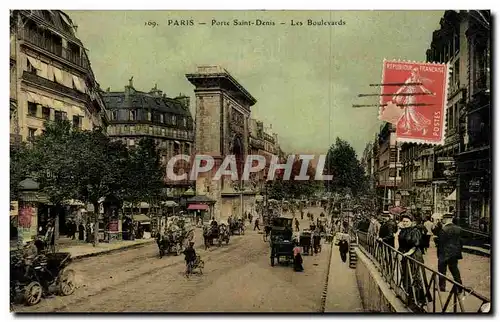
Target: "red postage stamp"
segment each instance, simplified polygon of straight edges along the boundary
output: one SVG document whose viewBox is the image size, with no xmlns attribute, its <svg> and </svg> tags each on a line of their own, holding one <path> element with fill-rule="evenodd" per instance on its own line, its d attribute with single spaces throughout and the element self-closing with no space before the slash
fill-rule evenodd
<svg viewBox="0 0 500 322">
<path fill-rule="evenodd" d="M 446 127 L 446 111 L 449 70 L 448 64 L 422 63 L 384 60 L 381 93 L 381 104 L 379 118 L 396 125 L 396 136 L 398 142 L 407 142 L 440 145 L 444 144 L 444 139 Z"/>
</svg>

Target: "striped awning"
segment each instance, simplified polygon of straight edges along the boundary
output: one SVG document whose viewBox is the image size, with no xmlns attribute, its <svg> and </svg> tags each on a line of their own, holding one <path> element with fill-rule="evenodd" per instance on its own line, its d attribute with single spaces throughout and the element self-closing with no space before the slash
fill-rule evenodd
<svg viewBox="0 0 500 322">
<path fill-rule="evenodd" d="M 205 204 L 190 204 L 187 209 L 190 210 L 208 210 L 209 208 L 209 206 Z"/>
</svg>

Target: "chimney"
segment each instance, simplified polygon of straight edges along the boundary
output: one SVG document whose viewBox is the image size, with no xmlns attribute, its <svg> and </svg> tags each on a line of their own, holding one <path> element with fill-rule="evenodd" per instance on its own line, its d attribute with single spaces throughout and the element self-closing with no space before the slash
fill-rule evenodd
<svg viewBox="0 0 500 322">
<path fill-rule="evenodd" d="M 178 101 L 186 108 L 189 109 L 190 105 L 190 98 L 187 96 L 180 93 L 179 96 L 178 96 L 174 99 Z"/>
</svg>

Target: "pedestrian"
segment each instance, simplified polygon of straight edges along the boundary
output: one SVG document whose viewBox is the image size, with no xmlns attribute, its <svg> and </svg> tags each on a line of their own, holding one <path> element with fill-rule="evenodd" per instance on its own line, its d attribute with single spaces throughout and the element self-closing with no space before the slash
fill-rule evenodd
<svg viewBox="0 0 500 322">
<path fill-rule="evenodd" d="M 339 250 L 341 257 L 341 259 L 345 264 L 347 259 L 347 254 L 349 250 L 349 244 L 344 234 L 340 237 L 339 246 Z"/>
<path fill-rule="evenodd" d="M 397 225 L 392 219 L 389 214 L 389 216 L 381 218 L 383 222 L 379 230 L 379 240 L 380 240 L 392 247 L 394 247 L 395 243 L 395 236 L 394 236 L 397 230 Z"/>
<path fill-rule="evenodd" d="M 433 233 L 432 232 L 433 224 L 430 219 L 430 216 L 426 216 L 424 224 L 423 224 L 425 228 L 425 234 L 423 237 L 423 247 L 425 253 L 430 246 L 430 240 L 432 236 Z"/>
<path fill-rule="evenodd" d="M 300 231 L 299 226 L 299 222 L 297 218 L 295 218 L 295 225 L 296 231 Z"/>
<path fill-rule="evenodd" d="M 253 215 L 251 213 L 248 215 L 249 222 L 251 225 L 253 217 Z"/>
<path fill-rule="evenodd" d="M 296 245 L 293 250 L 294 252 L 294 257 L 293 261 L 294 271 L 298 272 L 302 272 L 304 271 L 303 264 L 303 259 L 301 255 L 301 247 L 297 245 Z"/>
<path fill-rule="evenodd" d="M 456 283 L 462 284 L 460 273 L 458 266 L 458 260 L 462 260 L 461 228 L 452 223 L 454 216 L 451 212 L 443 215 L 442 222 L 443 220 L 442 226 L 439 230 L 438 235 L 438 245 L 437 249 L 438 259 L 438 271 L 445 277 L 448 267 Z M 446 289 L 446 279 L 440 276 L 439 279 L 439 285 L 440 291 L 444 292 Z"/>
<path fill-rule="evenodd" d="M 406 293 L 413 297 L 414 291 L 417 298 L 415 299 L 417 303 L 426 304 L 425 294 L 420 272 L 422 268 L 412 261 L 408 262 L 408 256 L 419 262 L 424 263 L 424 261 L 421 250 L 421 243 L 422 239 L 421 232 L 416 226 L 411 215 L 404 213 L 400 216 L 401 220 L 401 229 L 398 236 L 399 252 L 403 253 L 403 257 L 401 261 L 402 277 L 403 282 Z"/>
<path fill-rule="evenodd" d="M 302 209 L 300 212 L 301 216 L 301 220 L 305 219 L 304 218 L 304 212 Z"/>
<path fill-rule="evenodd" d="M 79 232 L 78 237 L 79 240 L 82 241 L 84 240 L 84 234 L 85 228 L 83 224 L 84 223 L 80 223 L 78 227 Z"/>
<path fill-rule="evenodd" d="M 254 232 L 256 229 L 260 231 L 259 223 L 259 219 L 257 217 L 255 220 L 254 228 Z"/>
<path fill-rule="evenodd" d="M 318 252 L 321 252 L 321 236 L 319 232 L 319 228 L 317 226 L 313 231 L 312 237 L 313 239 L 313 248 L 314 254 L 318 254 Z"/>
<path fill-rule="evenodd" d="M 192 269 L 192 266 L 196 259 L 196 252 L 194 248 L 194 242 L 190 241 L 192 242 L 189 242 L 189 245 L 183 252 L 185 256 L 186 268 L 186 274 L 190 274 Z"/>
</svg>

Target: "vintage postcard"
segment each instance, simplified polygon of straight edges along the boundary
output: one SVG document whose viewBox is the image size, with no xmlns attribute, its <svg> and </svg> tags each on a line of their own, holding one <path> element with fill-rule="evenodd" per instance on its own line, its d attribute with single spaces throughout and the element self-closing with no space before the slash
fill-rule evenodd
<svg viewBox="0 0 500 322">
<path fill-rule="evenodd" d="M 15 313 L 98 312 L 147 313 L 361 313 L 491 313 L 492 192 L 491 13 L 487 10 L 396 11 L 315 11 L 259 10 L 229 11 L 37 10 L 10 10 L 10 310 Z"/>
</svg>

